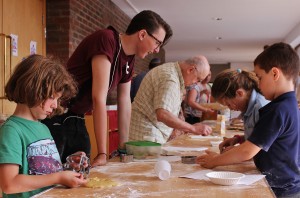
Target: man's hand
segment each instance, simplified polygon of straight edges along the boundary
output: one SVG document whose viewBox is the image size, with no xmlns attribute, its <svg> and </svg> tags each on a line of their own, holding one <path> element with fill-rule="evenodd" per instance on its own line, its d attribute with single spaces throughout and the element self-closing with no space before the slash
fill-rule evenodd
<svg viewBox="0 0 300 198">
<path fill-rule="evenodd" d="M 209 126 L 204 124 L 198 123 L 192 125 L 195 127 L 195 131 L 194 134 L 206 136 L 212 133 L 212 128 Z"/>
</svg>

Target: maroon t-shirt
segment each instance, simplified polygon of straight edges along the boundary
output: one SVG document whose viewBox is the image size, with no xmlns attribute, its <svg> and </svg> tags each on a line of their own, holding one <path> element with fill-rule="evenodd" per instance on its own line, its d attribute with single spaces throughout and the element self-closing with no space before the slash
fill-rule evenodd
<svg viewBox="0 0 300 198">
<path fill-rule="evenodd" d="M 92 67 L 91 63 L 93 56 L 98 55 L 106 55 L 111 64 L 109 87 L 109 91 L 116 87 L 119 83 L 125 83 L 131 80 L 133 73 L 134 59 L 135 61 L 134 55 L 127 56 L 124 52 L 121 46 L 121 50 L 120 47 L 119 33 L 111 26 L 103 30 L 99 30 L 88 36 L 81 42 L 74 52 L 70 58 L 67 63 L 67 69 L 74 77 L 78 84 L 79 92 L 76 97 L 70 103 L 69 108 L 71 112 L 79 114 L 83 114 L 89 111 L 91 111 L 93 106 L 92 101 Z"/>
</svg>

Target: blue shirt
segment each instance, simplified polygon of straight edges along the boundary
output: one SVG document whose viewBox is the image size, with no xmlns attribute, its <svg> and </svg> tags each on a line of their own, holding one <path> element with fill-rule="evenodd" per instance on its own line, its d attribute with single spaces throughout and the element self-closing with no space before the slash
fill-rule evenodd
<svg viewBox="0 0 300 198">
<path fill-rule="evenodd" d="M 277 196 L 286 196 L 300 192 L 300 146 L 300 114 L 296 99 L 295 92 L 288 92 L 278 97 L 259 110 L 259 114 L 260 118 L 248 140 L 257 146 L 261 148 L 261 149 L 254 157 L 255 166 L 265 175 L 268 182 Z"/>
<path fill-rule="evenodd" d="M 270 101 L 265 99 L 265 97 L 259 93 L 254 89 L 253 90 L 249 99 L 248 106 L 246 112 L 242 114 L 244 123 L 245 135 L 245 139 L 249 139 L 248 138 L 251 134 L 256 123 L 258 122 L 259 118 L 259 109 L 269 103 Z"/>
<path fill-rule="evenodd" d="M 148 72 L 149 71 L 143 71 L 134 78 L 131 83 L 131 88 L 130 92 L 131 102 L 133 102 L 135 97 L 137 93 L 141 83 L 143 79 Z"/>
</svg>

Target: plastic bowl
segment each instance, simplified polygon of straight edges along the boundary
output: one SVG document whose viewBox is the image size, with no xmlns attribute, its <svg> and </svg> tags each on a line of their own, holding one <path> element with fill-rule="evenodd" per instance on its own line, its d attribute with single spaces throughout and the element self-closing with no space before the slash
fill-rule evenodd
<svg viewBox="0 0 300 198">
<path fill-rule="evenodd" d="M 210 181 L 216 184 L 223 185 L 233 185 L 237 184 L 239 180 L 245 176 L 244 174 L 235 172 L 217 171 L 219 172 L 210 172 L 205 175 L 210 179 Z"/>
<path fill-rule="evenodd" d="M 145 141 L 131 141 L 124 144 L 126 144 L 126 148 L 127 154 L 132 155 L 133 155 L 133 158 L 138 159 L 145 159 L 148 157 L 153 158 L 157 158 L 160 156 L 161 152 L 161 144 L 155 142 Z"/>
</svg>

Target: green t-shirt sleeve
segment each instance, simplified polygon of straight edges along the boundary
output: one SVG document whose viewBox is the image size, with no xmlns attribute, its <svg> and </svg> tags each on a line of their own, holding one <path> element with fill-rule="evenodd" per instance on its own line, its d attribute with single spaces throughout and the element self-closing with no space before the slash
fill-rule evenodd
<svg viewBox="0 0 300 198">
<path fill-rule="evenodd" d="M 20 135 L 15 127 L 8 125 L 4 124 L 0 129 L 0 163 L 2 164 L 6 164 L 6 163 L 22 165 L 22 144 Z"/>
</svg>

